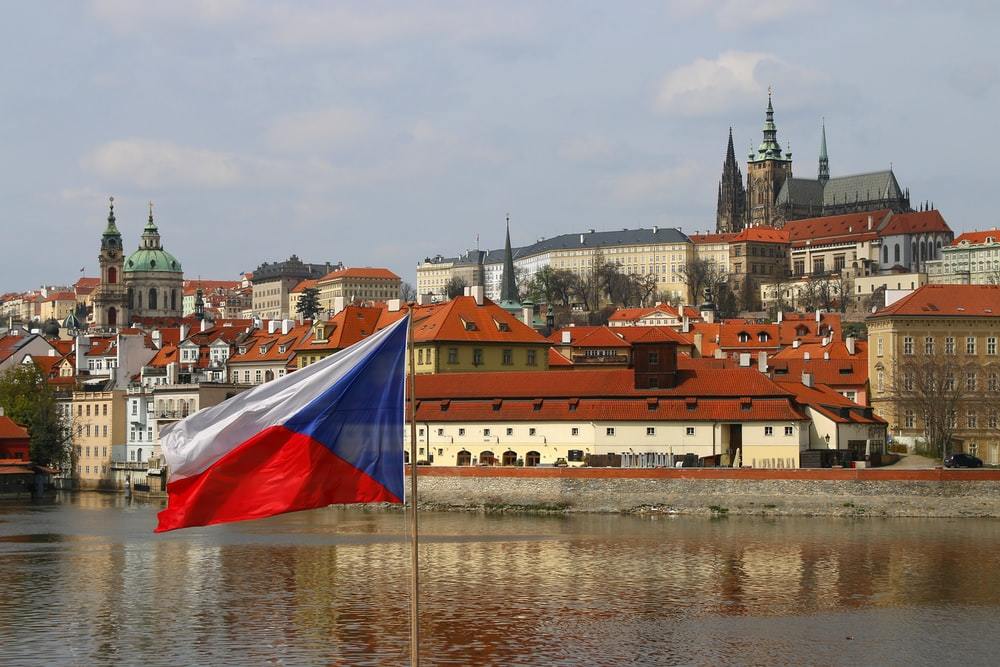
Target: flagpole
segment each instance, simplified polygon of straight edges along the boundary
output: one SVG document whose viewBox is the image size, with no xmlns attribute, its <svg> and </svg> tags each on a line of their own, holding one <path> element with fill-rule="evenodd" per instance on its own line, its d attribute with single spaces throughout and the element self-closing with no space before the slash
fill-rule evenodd
<svg viewBox="0 0 1000 667">
<path fill-rule="evenodd" d="M 411 569 L 411 587 L 410 604 L 411 626 L 410 641 L 411 667 L 419 667 L 419 567 L 418 544 L 417 489 L 417 450 L 415 400 L 415 358 L 413 328 L 413 307 L 409 308 L 408 326 L 408 345 L 410 389 L 409 395 L 410 447 L 410 473 L 411 477 L 410 498 Z"/>
</svg>

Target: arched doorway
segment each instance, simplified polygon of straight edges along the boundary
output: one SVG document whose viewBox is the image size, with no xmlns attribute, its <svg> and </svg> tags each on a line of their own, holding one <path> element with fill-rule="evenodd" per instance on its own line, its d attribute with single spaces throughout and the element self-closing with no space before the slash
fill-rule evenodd
<svg viewBox="0 0 1000 667">
<path fill-rule="evenodd" d="M 478 459 L 480 465 L 496 465 L 496 457 L 492 451 L 487 450 L 481 452 Z"/>
<path fill-rule="evenodd" d="M 540 453 L 536 451 L 528 451 L 525 457 L 525 465 L 531 467 L 538 466 L 540 463 Z"/>
<path fill-rule="evenodd" d="M 154 288 L 150 288 L 148 295 L 148 310 L 157 310 L 157 290 Z"/>
<path fill-rule="evenodd" d="M 463 450 L 459 452 L 458 451 L 456 465 L 459 466 L 471 466 L 471 452 Z"/>
<path fill-rule="evenodd" d="M 107 271 L 107 282 L 110 284 L 117 284 L 117 271 L 115 267 L 109 267 Z"/>
<path fill-rule="evenodd" d="M 109 307 L 107 313 L 107 324 L 112 327 L 117 326 L 117 309 L 113 307 Z"/>
<path fill-rule="evenodd" d="M 517 459 L 517 453 L 511 450 L 508 450 L 503 453 L 502 458 L 502 466 L 512 466 L 516 465 Z"/>
<path fill-rule="evenodd" d="M 274 379 L 274 374 L 272 370 L 266 370 L 264 376 L 265 382 L 268 382 Z"/>
</svg>

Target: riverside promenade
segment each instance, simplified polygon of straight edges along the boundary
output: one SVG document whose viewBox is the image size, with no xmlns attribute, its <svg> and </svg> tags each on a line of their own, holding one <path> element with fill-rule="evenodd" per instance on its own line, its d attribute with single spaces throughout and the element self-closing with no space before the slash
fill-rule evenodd
<svg viewBox="0 0 1000 667">
<path fill-rule="evenodd" d="M 675 469 L 581 468 L 419 467 L 421 505 L 429 508 L 497 512 L 530 512 L 671 514 L 917 517 L 1000 517 L 1000 469 L 965 470 L 888 468 L 872 469 L 763 469 L 685 468 Z"/>
</svg>

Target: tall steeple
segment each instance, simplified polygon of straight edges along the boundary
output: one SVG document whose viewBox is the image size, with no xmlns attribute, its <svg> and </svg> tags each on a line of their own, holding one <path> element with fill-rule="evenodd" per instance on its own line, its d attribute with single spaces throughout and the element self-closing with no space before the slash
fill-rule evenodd
<svg viewBox="0 0 1000 667">
<path fill-rule="evenodd" d="M 763 140 L 755 154 L 751 154 L 748 161 L 747 188 L 747 226 L 757 226 L 766 225 L 779 226 L 783 225 L 782 213 L 776 205 L 777 198 L 785 181 L 792 176 L 792 157 L 790 152 L 782 154 L 781 146 L 778 142 L 772 99 L 772 92 L 769 87 L 765 122 L 763 128 Z"/>
<path fill-rule="evenodd" d="M 717 208 L 717 231 L 721 233 L 739 231 L 745 226 L 746 204 L 746 191 L 743 184 L 743 178 L 735 156 L 732 131 L 730 126 L 726 157 L 724 163 L 721 180 L 719 184 Z"/>
<path fill-rule="evenodd" d="M 501 288 L 500 299 L 502 304 L 514 304 L 519 303 L 519 297 L 516 282 L 510 238 L 509 223 L 509 214 L 506 219 L 506 236 L 504 254 L 503 271 L 501 281 Z"/>
<path fill-rule="evenodd" d="M 822 124 L 821 144 L 819 157 L 818 180 L 824 183 L 830 179 L 829 168 L 829 162 L 827 150 L 827 144 L 825 130 L 825 118 Z"/>
<path fill-rule="evenodd" d="M 153 213 L 153 203 L 151 200 L 148 205 L 149 207 L 148 221 L 143 230 L 141 245 L 141 249 L 161 249 L 161 239 L 157 227 L 154 222 Z"/>
<path fill-rule="evenodd" d="M 116 225 L 116 219 L 114 211 L 114 199 L 113 196 L 109 198 L 109 211 L 106 228 L 102 235 L 102 241 L 101 246 L 103 251 L 109 248 L 120 250 L 122 249 L 121 235 Z"/>
<path fill-rule="evenodd" d="M 781 147 L 777 139 L 777 129 L 774 120 L 774 112 L 771 91 L 769 88 L 765 122 L 763 126 L 763 140 L 757 150 L 757 154 L 751 161 L 778 160 L 783 160 Z"/>
</svg>

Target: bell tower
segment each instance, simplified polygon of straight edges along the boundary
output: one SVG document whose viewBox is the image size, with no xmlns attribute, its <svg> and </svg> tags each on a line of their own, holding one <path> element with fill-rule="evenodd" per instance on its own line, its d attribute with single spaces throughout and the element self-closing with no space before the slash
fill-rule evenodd
<svg viewBox="0 0 1000 667">
<path fill-rule="evenodd" d="M 93 319 L 94 325 L 100 328 L 115 328 L 127 324 L 127 296 L 123 281 L 124 260 L 122 238 L 116 224 L 114 209 L 114 198 L 110 197 L 107 225 L 102 235 L 99 258 L 100 274 L 100 284 L 94 294 Z"/>
<path fill-rule="evenodd" d="M 765 123 L 763 127 L 763 140 L 756 152 L 752 152 L 748 155 L 747 192 L 747 205 L 748 226 L 756 226 L 780 224 L 775 203 L 779 192 L 786 179 L 792 177 L 792 152 L 782 153 L 778 142 L 770 89 Z"/>
</svg>

